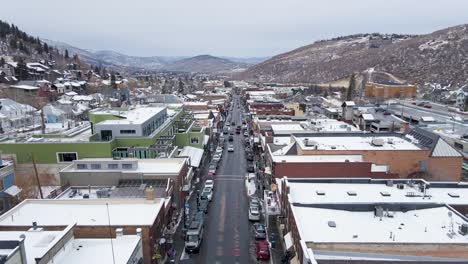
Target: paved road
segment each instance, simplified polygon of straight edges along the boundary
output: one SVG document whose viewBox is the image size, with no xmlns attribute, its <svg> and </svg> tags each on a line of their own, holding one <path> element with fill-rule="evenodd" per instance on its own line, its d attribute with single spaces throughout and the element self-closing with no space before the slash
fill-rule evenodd
<svg viewBox="0 0 468 264">
<path fill-rule="evenodd" d="M 254 255 L 250 233 L 250 225 L 248 219 L 248 199 L 246 195 L 245 188 L 244 179 L 246 171 L 246 164 L 243 140 L 243 136 L 235 134 L 233 143 L 235 150 L 234 152 L 227 152 L 228 141 L 226 139 L 222 162 L 215 177 L 215 192 L 210 206 L 205 229 L 204 240 L 199 253 L 190 256 L 190 260 L 194 260 L 194 263 L 210 263 L 214 264 L 231 263 L 252 263 L 254 259 Z M 237 96 L 234 96 L 234 105 L 230 122 L 235 121 L 237 126 L 241 124 L 241 116 L 240 111 L 237 107 Z"/>
</svg>

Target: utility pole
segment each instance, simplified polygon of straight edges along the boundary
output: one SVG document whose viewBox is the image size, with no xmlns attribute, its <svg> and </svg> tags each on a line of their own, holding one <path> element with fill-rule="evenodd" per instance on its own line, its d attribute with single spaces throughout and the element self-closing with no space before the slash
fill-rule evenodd
<svg viewBox="0 0 468 264">
<path fill-rule="evenodd" d="M 42 190 L 39 178 L 36 164 L 35 160 L 34 155 L 35 154 L 31 153 L 32 160 L 35 174 L 36 179 L 38 188 L 39 190 L 41 200 L 42 199 L 44 199 Z"/>
</svg>

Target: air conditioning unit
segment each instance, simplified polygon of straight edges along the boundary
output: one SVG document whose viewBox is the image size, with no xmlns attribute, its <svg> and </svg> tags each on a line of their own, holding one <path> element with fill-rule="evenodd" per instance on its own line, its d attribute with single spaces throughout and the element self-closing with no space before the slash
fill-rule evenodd
<svg viewBox="0 0 468 264">
<path fill-rule="evenodd" d="M 388 144 L 393 144 L 393 138 L 388 138 L 387 141 Z"/>
</svg>

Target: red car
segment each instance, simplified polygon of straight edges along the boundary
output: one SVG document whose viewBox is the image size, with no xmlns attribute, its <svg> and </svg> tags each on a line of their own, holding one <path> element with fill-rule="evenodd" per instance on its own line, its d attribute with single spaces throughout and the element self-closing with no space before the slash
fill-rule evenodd
<svg viewBox="0 0 468 264">
<path fill-rule="evenodd" d="M 264 240 L 260 241 L 257 241 L 256 244 L 256 252 L 257 260 L 269 260 L 270 256 L 269 247 L 268 242 Z"/>
<path fill-rule="evenodd" d="M 432 106 L 428 104 L 424 105 L 425 108 L 430 108 L 428 109 L 432 108 Z"/>
<path fill-rule="evenodd" d="M 416 105 L 418 103 L 414 102 L 411 102 L 412 105 Z"/>
</svg>

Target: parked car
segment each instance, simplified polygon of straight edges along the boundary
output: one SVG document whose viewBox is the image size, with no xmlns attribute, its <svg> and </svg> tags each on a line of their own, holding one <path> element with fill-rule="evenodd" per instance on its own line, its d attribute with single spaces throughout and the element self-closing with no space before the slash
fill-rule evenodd
<svg viewBox="0 0 468 264">
<path fill-rule="evenodd" d="M 219 162 L 221 159 L 221 154 L 219 153 L 215 153 L 213 156 L 213 160 Z"/>
<path fill-rule="evenodd" d="M 249 210 L 249 216 L 248 216 L 250 221 L 260 221 L 260 211 L 258 207 L 250 207 Z"/>
<path fill-rule="evenodd" d="M 216 174 L 217 164 L 213 162 L 212 161 L 209 165 L 208 170 L 208 176 L 212 176 Z"/>
<path fill-rule="evenodd" d="M 259 223 L 255 223 L 253 226 L 254 231 L 254 235 L 255 239 L 257 239 L 261 240 L 266 239 L 266 232 L 265 225 Z"/>
<path fill-rule="evenodd" d="M 207 197 L 208 201 L 211 201 L 212 199 L 213 192 L 211 187 L 204 187 L 204 188 L 201 195 L 203 197 Z"/>
<path fill-rule="evenodd" d="M 429 108 L 429 109 L 432 108 L 432 105 L 428 104 L 426 104 L 422 107 Z"/>
<path fill-rule="evenodd" d="M 234 126 L 235 126 L 235 122 L 231 122 L 231 125 Z"/>
<path fill-rule="evenodd" d="M 228 139 L 229 142 L 232 142 L 233 141 L 233 137 L 231 134 Z"/>
<path fill-rule="evenodd" d="M 206 215 L 208 212 L 209 200 L 207 199 L 200 199 L 198 202 L 198 211 L 204 212 Z"/>
<path fill-rule="evenodd" d="M 257 260 L 269 260 L 270 256 L 269 247 L 268 242 L 264 240 L 260 241 L 257 241 L 256 244 L 256 254 Z"/>
<path fill-rule="evenodd" d="M 214 181 L 209 179 L 205 181 L 205 185 L 203 186 L 207 187 L 211 187 L 214 192 Z"/>
<path fill-rule="evenodd" d="M 254 158 L 253 154 L 249 153 L 247 153 L 246 156 L 247 161 L 253 161 L 254 159 Z"/>
<path fill-rule="evenodd" d="M 416 105 L 417 103 L 418 102 L 414 101 L 410 103 L 413 105 Z"/>
<path fill-rule="evenodd" d="M 254 165 L 251 163 L 250 162 L 247 166 L 247 172 L 252 173 L 256 172 L 255 171 Z"/>
<path fill-rule="evenodd" d="M 424 107 L 422 106 L 426 105 L 427 102 L 420 102 L 415 105 L 419 106 Z"/>
<path fill-rule="evenodd" d="M 244 134 L 242 134 L 246 137 L 250 136 L 249 135 L 248 131 L 244 131 Z"/>
<path fill-rule="evenodd" d="M 261 208 L 261 204 L 259 199 L 255 197 L 253 197 L 250 201 L 249 207 L 254 207 Z"/>
<path fill-rule="evenodd" d="M 229 145 L 228 148 L 228 152 L 234 152 L 234 146 L 233 145 Z"/>
<path fill-rule="evenodd" d="M 382 114 L 385 115 L 391 115 L 391 112 L 387 111 L 386 111 Z"/>
</svg>

